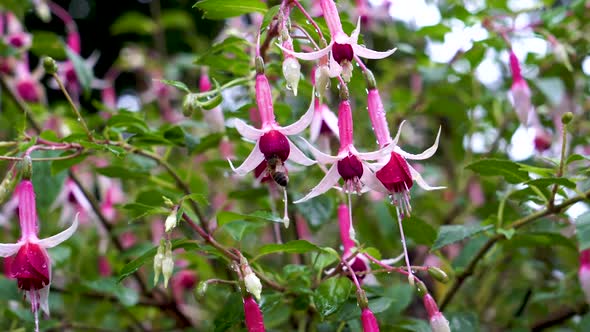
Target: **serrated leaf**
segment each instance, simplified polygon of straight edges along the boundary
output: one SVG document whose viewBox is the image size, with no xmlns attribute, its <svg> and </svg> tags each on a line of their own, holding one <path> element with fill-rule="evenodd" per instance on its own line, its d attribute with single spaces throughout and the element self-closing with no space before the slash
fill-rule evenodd
<svg viewBox="0 0 590 332">
<path fill-rule="evenodd" d="M 265 255 L 273 253 L 299 253 L 297 254 L 306 253 L 312 251 L 318 251 L 322 249 L 316 245 L 309 242 L 305 240 L 295 240 L 282 244 L 268 244 L 263 246 L 259 249 L 258 254 L 253 260 L 256 260 Z"/>
<path fill-rule="evenodd" d="M 465 167 L 483 176 L 502 176 L 507 181 L 514 184 L 523 182 L 529 180 L 529 176 L 527 172 L 521 169 L 520 165 L 509 160 L 497 159 L 481 159 Z"/>
<path fill-rule="evenodd" d="M 487 226 L 479 225 L 443 225 L 440 229 L 438 235 L 434 244 L 431 250 L 437 250 L 443 247 L 448 245 L 471 237 L 485 231 L 493 228 L 493 225 L 485 225 Z"/>
<path fill-rule="evenodd" d="M 313 300 L 317 310 L 322 317 L 325 317 L 337 311 L 349 297 L 353 288 L 352 282 L 347 277 L 340 277 L 336 278 L 331 278 L 321 283 L 317 290 L 314 292 Z"/>
<path fill-rule="evenodd" d="M 203 11 L 203 15 L 205 18 L 215 20 L 224 19 L 254 12 L 265 13 L 267 9 L 266 3 L 258 0 L 200 0 L 192 8 L 198 8 Z"/>
<path fill-rule="evenodd" d="M 590 249 L 590 212 L 585 212 L 577 217 L 575 222 L 576 228 L 576 236 L 578 241 L 579 251 L 583 250 Z"/>
</svg>

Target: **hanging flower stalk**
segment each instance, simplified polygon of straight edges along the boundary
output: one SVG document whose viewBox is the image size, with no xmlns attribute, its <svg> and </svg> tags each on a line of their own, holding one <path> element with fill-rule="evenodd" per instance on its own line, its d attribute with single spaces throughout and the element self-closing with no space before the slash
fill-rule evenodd
<svg viewBox="0 0 590 332">
<path fill-rule="evenodd" d="M 531 94 L 530 88 L 524 79 L 521 73 L 521 69 L 519 61 L 511 48 L 509 54 L 509 59 L 513 82 L 510 89 L 513 101 L 513 105 L 519 120 L 525 127 L 529 124 L 531 109 L 532 111 Z"/>
</svg>

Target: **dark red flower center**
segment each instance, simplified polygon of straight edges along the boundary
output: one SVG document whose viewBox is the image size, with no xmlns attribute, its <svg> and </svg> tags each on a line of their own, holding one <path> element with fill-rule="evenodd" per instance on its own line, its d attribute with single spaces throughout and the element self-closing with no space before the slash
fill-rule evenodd
<svg viewBox="0 0 590 332">
<path fill-rule="evenodd" d="M 22 99 L 28 102 L 38 102 L 40 98 L 40 97 L 34 83 L 32 81 L 28 80 L 25 80 L 18 82 L 16 87 L 19 95 Z"/>
<path fill-rule="evenodd" d="M 20 48 L 24 46 L 25 44 L 25 38 L 21 35 L 14 35 L 10 37 L 9 36 L 8 42 L 10 45 L 16 48 Z"/>
<path fill-rule="evenodd" d="M 349 264 L 352 270 L 355 274 L 358 280 L 361 281 L 365 278 L 366 274 L 365 272 L 369 269 L 366 263 L 361 258 L 357 257 L 355 257 L 353 262 Z M 352 280 L 351 274 L 346 276 Z"/>
<path fill-rule="evenodd" d="M 260 149 L 264 156 L 266 161 L 275 156 L 280 158 L 282 162 L 285 162 L 289 156 L 290 150 L 289 142 L 286 136 L 279 132 L 275 130 L 271 130 L 260 137 L 259 145 Z"/>
<path fill-rule="evenodd" d="M 346 60 L 350 62 L 352 62 L 352 60 L 354 56 L 354 52 L 351 45 L 349 44 L 342 44 L 334 43 L 332 47 L 332 55 L 335 61 L 339 63 L 339 64 L 343 64 L 341 63 Z"/>
<path fill-rule="evenodd" d="M 17 284 L 20 289 L 25 290 L 39 290 L 49 284 L 50 280 L 50 262 L 49 257 L 45 249 L 41 248 L 39 245 L 26 242 L 19 250 L 10 264 L 10 277 L 17 279 Z"/>
<path fill-rule="evenodd" d="M 413 185 L 412 177 L 407 162 L 402 156 L 395 152 L 392 152 L 389 162 L 381 169 L 376 172 L 376 176 L 386 188 L 390 191 L 397 193 L 408 191 Z"/>
<path fill-rule="evenodd" d="M 551 137 L 543 133 L 539 134 L 537 134 L 534 139 L 534 145 L 536 150 L 540 152 L 543 152 L 547 150 L 551 147 Z"/>
<path fill-rule="evenodd" d="M 345 181 L 352 180 L 360 179 L 363 174 L 363 166 L 360 160 L 354 154 L 349 154 L 348 156 L 338 161 L 337 166 L 338 171 L 341 176 Z"/>
</svg>

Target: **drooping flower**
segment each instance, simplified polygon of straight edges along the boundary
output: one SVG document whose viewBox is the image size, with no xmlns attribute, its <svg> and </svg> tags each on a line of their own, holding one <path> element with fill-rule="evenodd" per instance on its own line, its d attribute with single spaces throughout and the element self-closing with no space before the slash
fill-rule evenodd
<svg viewBox="0 0 590 332">
<path fill-rule="evenodd" d="M 244 312 L 245 314 L 245 324 L 248 332 L 265 332 L 265 328 L 264 323 L 263 316 L 258 305 L 252 296 L 248 295 L 243 299 Z"/>
<path fill-rule="evenodd" d="M 81 224 L 88 223 L 95 216 L 90 203 L 78 185 L 72 179 L 67 178 L 62 189 L 49 209 L 53 210 L 61 207 L 61 212 L 59 220 L 59 224 L 64 224 L 68 220 L 79 214 Z"/>
<path fill-rule="evenodd" d="M 379 326 L 377 321 L 376 318 L 373 313 L 369 308 L 366 308 L 362 310 L 361 316 L 361 320 L 363 328 L 363 332 L 379 332 Z"/>
<path fill-rule="evenodd" d="M 336 5 L 333 0 L 321 0 L 320 3 L 326 22 L 330 31 L 331 40 L 328 46 L 318 51 L 306 53 L 294 52 L 286 49 L 279 45 L 284 52 L 289 53 L 300 59 L 309 61 L 318 59 L 330 53 L 331 54 L 329 64 L 330 72 L 330 76 L 334 77 L 342 74 L 345 80 L 349 80 L 353 70 L 352 61 L 355 55 L 365 58 L 372 59 L 382 59 L 394 53 L 395 49 L 382 52 L 371 50 L 358 44 L 358 39 L 360 32 L 361 17 L 359 17 L 356 27 L 349 37 L 345 32 L 344 33 Z"/>
<path fill-rule="evenodd" d="M 521 123 L 525 126 L 529 124 L 531 109 L 532 111 L 531 92 L 529 86 L 522 76 L 520 64 L 518 59 L 512 50 L 510 50 L 509 59 L 513 82 L 510 89 L 514 108 Z"/>
<path fill-rule="evenodd" d="M 578 275 L 581 287 L 586 299 L 586 303 L 590 303 L 590 249 L 581 250 L 579 258 L 580 266 L 578 271 Z"/>
<path fill-rule="evenodd" d="M 38 310 L 42 310 L 49 316 L 48 297 L 51 280 L 51 260 L 46 249 L 54 247 L 71 237 L 77 228 L 78 224 L 77 215 L 71 226 L 64 231 L 56 235 L 43 239 L 38 238 L 39 230 L 36 210 L 35 195 L 33 185 L 30 180 L 24 179 L 17 187 L 15 191 L 18 197 L 21 238 L 15 244 L 0 244 L 0 257 L 13 257 L 10 266 L 9 277 L 17 279 L 17 286 L 25 292 L 31 304 L 31 310 L 35 314 L 36 330 L 38 332 Z"/>
<path fill-rule="evenodd" d="M 427 293 L 423 298 L 424 305 L 427 311 L 431 328 L 433 332 L 450 332 L 449 323 L 442 313 L 440 312 L 436 303 L 430 294 Z"/>
<path fill-rule="evenodd" d="M 330 156 L 318 150 L 309 143 L 305 141 L 318 162 L 322 164 L 333 164 L 327 173 L 317 186 L 315 187 L 304 197 L 294 203 L 304 202 L 325 192 L 335 185 L 341 177 L 345 181 L 344 190 L 349 193 L 355 191 L 359 193 L 368 188 L 374 189 L 380 186 L 379 182 L 369 167 L 367 160 L 377 160 L 386 156 L 393 147 L 389 147 L 375 152 L 363 153 L 358 152 L 354 146 L 353 141 L 353 129 L 352 112 L 350 102 L 347 98 L 343 98 L 340 103 L 338 117 L 338 122 L 340 142 L 340 148 L 337 156 Z"/>
<path fill-rule="evenodd" d="M 297 94 L 298 85 L 301 73 L 301 66 L 295 57 L 291 53 L 283 52 L 283 56 L 282 71 L 286 81 L 287 81 L 287 89 L 292 90 L 295 97 Z M 293 51 L 293 42 L 289 32 L 290 26 L 289 16 L 290 14 L 290 5 L 284 2 L 279 11 L 278 21 L 279 27 L 279 34 L 281 41 L 281 46 L 289 51 Z"/>
<path fill-rule="evenodd" d="M 356 246 L 356 235 L 352 224 L 352 220 L 350 210 L 346 204 L 340 204 L 338 208 L 338 218 L 341 241 L 343 248 L 343 259 L 347 261 L 352 271 L 351 272 L 355 274 L 359 282 L 361 282 L 368 276 L 367 272 L 371 269 L 367 258 L 361 253 L 357 253 L 352 259 L 348 258 L 353 254 L 353 250 Z M 348 275 L 349 279 L 353 276 Z"/>
</svg>

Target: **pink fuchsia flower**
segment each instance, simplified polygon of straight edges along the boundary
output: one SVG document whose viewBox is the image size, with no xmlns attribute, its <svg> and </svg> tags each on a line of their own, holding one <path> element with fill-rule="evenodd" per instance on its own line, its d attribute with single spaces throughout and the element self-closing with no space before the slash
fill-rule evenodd
<svg viewBox="0 0 590 332">
<path fill-rule="evenodd" d="M 338 183 L 341 177 L 345 183 L 344 190 L 348 192 L 356 191 L 359 193 L 367 189 L 374 189 L 380 186 L 379 182 L 369 167 L 367 160 L 377 160 L 386 156 L 393 148 L 393 146 L 374 152 L 364 153 L 358 152 L 354 146 L 353 141 L 353 129 L 352 112 L 349 99 L 345 98 L 340 103 L 338 116 L 338 120 L 340 143 L 340 148 L 337 156 L 330 156 L 318 150 L 309 143 L 305 141 L 318 162 L 322 164 L 333 164 L 327 173 L 317 186 L 315 187 L 304 197 L 294 203 L 304 202 L 325 192 Z"/>
<path fill-rule="evenodd" d="M 265 328 L 264 323 L 263 316 L 258 305 L 252 296 L 248 295 L 243 299 L 244 312 L 245 314 L 245 324 L 248 332 L 265 332 Z"/>
<path fill-rule="evenodd" d="M 424 305 L 427 311 L 431 328 L 433 332 L 450 332 L 449 323 L 442 313 L 440 312 L 436 303 L 430 294 L 426 294 L 423 298 Z"/>
<path fill-rule="evenodd" d="M 586 249 L 581 251 L 579 256 L 580 266 L 578 271 L 578 275 L 581 287 L 586 299 L 587 303 L 590 303 L 590 249 Z"/>
<path fill-rule="evenodd" d="M 3 38 L 5 43 L 19 50 L 25 50 L 29 49 L 32 44 L 32 37 L 29 33 L 25 32 L 21 23 L 14 14 L 8 12 L 4 14 L 4 21 L 0 19 L 0 23 L 6 24 L 6 31 Z M 2 31 L 0 29 L 0 35 L 3 35 Z M 3 15 L 1 12 L 0 15 L 1 17 Z"/>
<path fill-rule="evenodd" d="M 513 82 L 510 91 L 512 98 L 514 108 L 520 121 L 523 125 L 527 126 L 529 122 L 529 117 L 532 109 L 531 96 L 531 92 L 527 83 L 522 76 L 520 64 L 518 59 L 512 50 L 510 50 L 509 59 Z"/>
<path fill-rule="evenodd" d="M 81 224 L 88 223 L 95 216 L 90 203 L 82 191 L 72 179 L 68 178 L 65 182 L 63 188 L 50 208 L 52 211 L 60 207 L 62 208 L 58 224 L 63 225 L 67 220 L 71 220 L 74 216 L 79 215 Z"/>
<path fill-rule="evenodd" d="M 51 260 L 46 249 L 54 247 L 71 237 L 77 228 L 78 224 L 77 215 L 71 226 L 63 232 L 48 238 L 38 239 L 39 230 L 36 209 L 35 195 L 33 185 L 30 180 L 23 180 L 17 187 L 15 191 L 18 197 L 19 207 L 19 216 L 21 231 L 21 237 L 16 244 L 0 244 L 0 257 L 6 257 L 13 256 L 10 266 L 9 277 L 17 279 L 17 287 L 26 292 L 31 304 L 31 310 L 35 314 L 36 324 L 36 331 L 38 331 L 38 309 L 42 310 L 49 316 L 48 297 L 51 280 Z"/>
<path fill-rule="evenodd" d="M 350 259 L 348 258 L 353 254 L 353 250 L 356 246 L 356 235 L 352 223 L 352 219 L 349 207 L 345 204 L 340 204 L 338 208 L 338 218 L 341 242 L 343 247 L 343 259 L 345 259 L 358 280 L 361 283 L 368 275 L 367 273 L 370 269 L 369 262 L 365 255 L 361 253 L 356 254 L 354 258 Z M 352 279 L 352 275 L 347 275 L 348 277 Z"/>
<path fill-rule="evenodd" d="M 365 58 L 372 59 L 382 59 L 394 53 L 396 49 L 392 49 L 384 52 L 374 51 L 358 44 L 358 39 L 360 32 L 361 19 L 359 18 L 356 27 L 349 37 L 345 32 L 344 33 L 336 5 L 333 0 L 321 0 L 320 3 L 326 22 L 330 31 L 331 39 L 330 44 L 323 49 L 314 52 L 306 53 L 294 52 L 286 49 L 279 45 L 284 52 L 289 53 L 300 59 L 309 61 L 319 59 L 329 53 L 331 54 L 329 62 L 330 76 L 335 77 L 342 74 L 345 80 L 349 80 L 353 70 L 352 61 L 355 55 Z"/>
<path fill-rule="evenodd" d="M 266 77 L 263 73 L 259 73 L 256 78 L 256 99 L 261 120 L 262 125 L 261 130 L 248 125 L 243 121 L 239 119 L 234 120 L 235 126 L 239 133 L 245 138 L 251 140 L 256 141 L 256 145 L 250 154 L 243 163 L 239 167 L 235 168 L 230 160 L 228 160 L 233 171 L 240 175 L 244 175 L 252 171 L 263 162 L 268 161 L 273 158 L 279 158 L 282 163 L 289 160 L 308 167 L 316 162 L 310 159 L 295 145 L 287 137 L 287 136 L 300 134 L 310 124 L 314 114 L 314 108 L 312 103 L 306 113 L 296 122 L 288 126 L 283 127 L 278 125 L 275 119 L 271 90 L 270 86 Z"/>
<path fill-rule="evenodd" d="M 185 269 L 176 273 L 172 278 L 171 282 L 172 292 L 174 298 L 176 303 L 181 304 L 185 304 L 185 295 L 190 294 L 190 291 L 195 288 L 198 280 L 197 274 L 194 271 Z"/>
<path fill-rule="evenodd" d="M 363 328 L 363 332 L 379 332 L 379 326 L 377 321 L 374 315 L 370 309 L 366 308 L 362 310 L 361 316 L 361 320 Z"/>
</svg>

